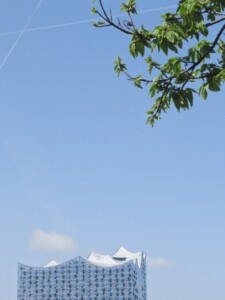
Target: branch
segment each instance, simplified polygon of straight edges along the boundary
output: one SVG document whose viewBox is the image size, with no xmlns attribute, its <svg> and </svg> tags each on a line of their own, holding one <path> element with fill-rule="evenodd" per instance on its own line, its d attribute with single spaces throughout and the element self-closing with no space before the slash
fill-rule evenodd
<svg viewBox="0 0 225 300">
<path fill-rule="evenodd" d="M 218 19 L 212 22 L 206 23 L 205 25 L 206 27 L 210 27 L 211 26 L 219 23 L 223 21 L 225 21 L 225 17 Z"/>
<path fill-rule="evenodd" d="M 184 72 L 187 72 L 191 70 L 194 70 L 196 66 L 197 66 L 206 58 L 209 53 L 213 50 L 217 43 L 220 38 L 220 37 L 225 29 L 225 24 L 224 24 L 217 35 L 212 45 L 206 53 L 195 63 Z"/>
<path fill-rule="evenodd" d="M 103 15 L 98 11 L 96 11 L 96 12 L 103 20 L 109 24 L 106 26 L 110 26 L 114 27 L 120 31 L 122 31 L 122 32 L 127 34 L 132 35 L 132 32 L 126 29 L 121 26 L 118 25 L 113 22 L 111 12 L 110 13 L 110 18 L 106 11 L 103 5 L 102 0 L 99 0 L 99 3 L 101 7 L 103 14 Z M 102 25 L 101 27 L 103 27 Z"/>
</svg>

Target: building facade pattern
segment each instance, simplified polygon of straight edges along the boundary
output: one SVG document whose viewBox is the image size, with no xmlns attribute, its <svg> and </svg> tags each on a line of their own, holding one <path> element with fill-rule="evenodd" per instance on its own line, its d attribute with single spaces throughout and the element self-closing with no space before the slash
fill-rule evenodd
<svg viewBox="0 0 225 300">
<path fill-rule="evenodd" d="M 19 263 L 18 274 L 18 300 L 108 300 L 146 300 L 146 261 L 145 256 L 142 252 L 136 253 L 131 253 L 122 247 L 111 257 L 91 252 L 87 260 L 81 257 L 76 258 L 64 263 L 52 265 L 51 263 L 43 267 L 29 267 Z"/>
</svg>

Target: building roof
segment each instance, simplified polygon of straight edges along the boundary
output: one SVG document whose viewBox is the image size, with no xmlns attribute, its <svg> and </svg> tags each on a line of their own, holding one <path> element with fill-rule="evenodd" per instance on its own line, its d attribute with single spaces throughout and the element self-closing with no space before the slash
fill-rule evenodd
<svg viewBox="0 0 225 300">
<path fill-rule="evenodd" d="M 131 260 L 133 260 L 133 262 L 138 264 L 139 268 L 141 266 L 143 257 L 143 252 L 139 252 L 135 253 L 130 252 L 123 247 L 121 246 L 118 250 L 113 256 L 105 255 L 100 254 L 95 252 L 91 252 L 87 259 L 87 261 L 97 265 L 100 266 L 107 267 L 111 266 L 115 266 L 123 264 Z"/>
<path fill-rule="evenodd" d="M 109 255 L 105 255 L 94 252 L 90 253 L 87 259 L 81 258 L 83 257 L 78 257 L 71 260 L 72 261 L 79 259 L 82 259 L 88 263 L 101 267 L 108 267 L 119 266 L 128 262 L 131 261 L 135 264 L 140 268 L 141 268 L 143 260 L 145 260 L 145 256 L 143 252 L 139 252 L 135 253 L 130 252 L 123 247 L 121 246 L 115 254 L 111 256 Z M 42 268 L 55 267 L 62 264 L 58 262 L 54 260 L 52 260 L 40 268 Z M 64 263 L 63 264 L 65 264 L 71 262 L 69 261 Z M 22 266 L 29 267 L 24 265 Z"/>
</svg>

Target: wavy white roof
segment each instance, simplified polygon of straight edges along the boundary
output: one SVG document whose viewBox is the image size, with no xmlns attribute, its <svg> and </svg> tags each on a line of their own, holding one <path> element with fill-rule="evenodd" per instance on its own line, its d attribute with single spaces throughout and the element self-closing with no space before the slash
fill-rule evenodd
<svg viewBox="0 0 225 300">
<path fill-rule="evenodd" d="M 145 259 L 143 252 L 139 252 L 135 253 L 130 252 L 123 247 L 120 247 L 117 252 L 113 255 L 111 255 L 113 256 L 100 254 L 95 252 L 91 252 L 86 261 L 90 263 L 94 264 L 98 266 L 107 267 L 117 266 L 128 262 L 132 260 L 134 264 L 137 264 L 140 268 L 142 264 L 142 260 Z M 44 265 L 43 268 L 54 267 L 58 265 L 60 265 L 61 264 L 53 260 Z"/>
<path fill-rule="evenodd" d="M 105 267 L 115 266 L 123 264 L 131 260 L 133 260 L 133 262 L 138 264 L 139 268 L 141 266 L 143 257 L 144 257 L 142 252 L 140 252 L 134 253 L 130 252 L 123 247 L 120 247 L 118 251 L 112 256 L 99 254 L 100 253 L 91 252 L 87 260 L 88 261 L 94 264 Z"/>
</svg>

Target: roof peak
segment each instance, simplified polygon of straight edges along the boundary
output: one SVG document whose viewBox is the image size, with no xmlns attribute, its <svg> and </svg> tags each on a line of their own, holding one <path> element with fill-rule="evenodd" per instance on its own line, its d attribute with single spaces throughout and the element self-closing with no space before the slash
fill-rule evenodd
<svg viewBox="0 0 225 300">
<path fill-rule="evenodd" d="M 141 252 L 134 253 L 130 252 L 122 246 L 121 246 L 114 255 L 110 256 L 111 255 L 105 255 L 94 252 L 91 252 L 87 259 L 88 262 L 101 266 L 115 266 L 123 264 L 128 262 L 129 261 L 133 260 L 133 262 L 138 264 L 139 268 L 141 266 L 143 257 L 143 253 Z"/>
<path fill-rule="evenodd" d="M 43 268 L 52 267 L 59 265 L 60 263 L 54 260 L 49 261 L 47 264 L 46 263 L 43 267 Z"/>
<path fill-rule="evenodd" d="M 143 252 L 138 252 L 136 253 L 128 251 L 125 247 L 121 246 L 120 247 L 117 251 L 113 256 L 114 257 L 128 257 L 126 258 L 130 257 L 129 258 L 143 254 L 141 253 Z"/>
</svg>

